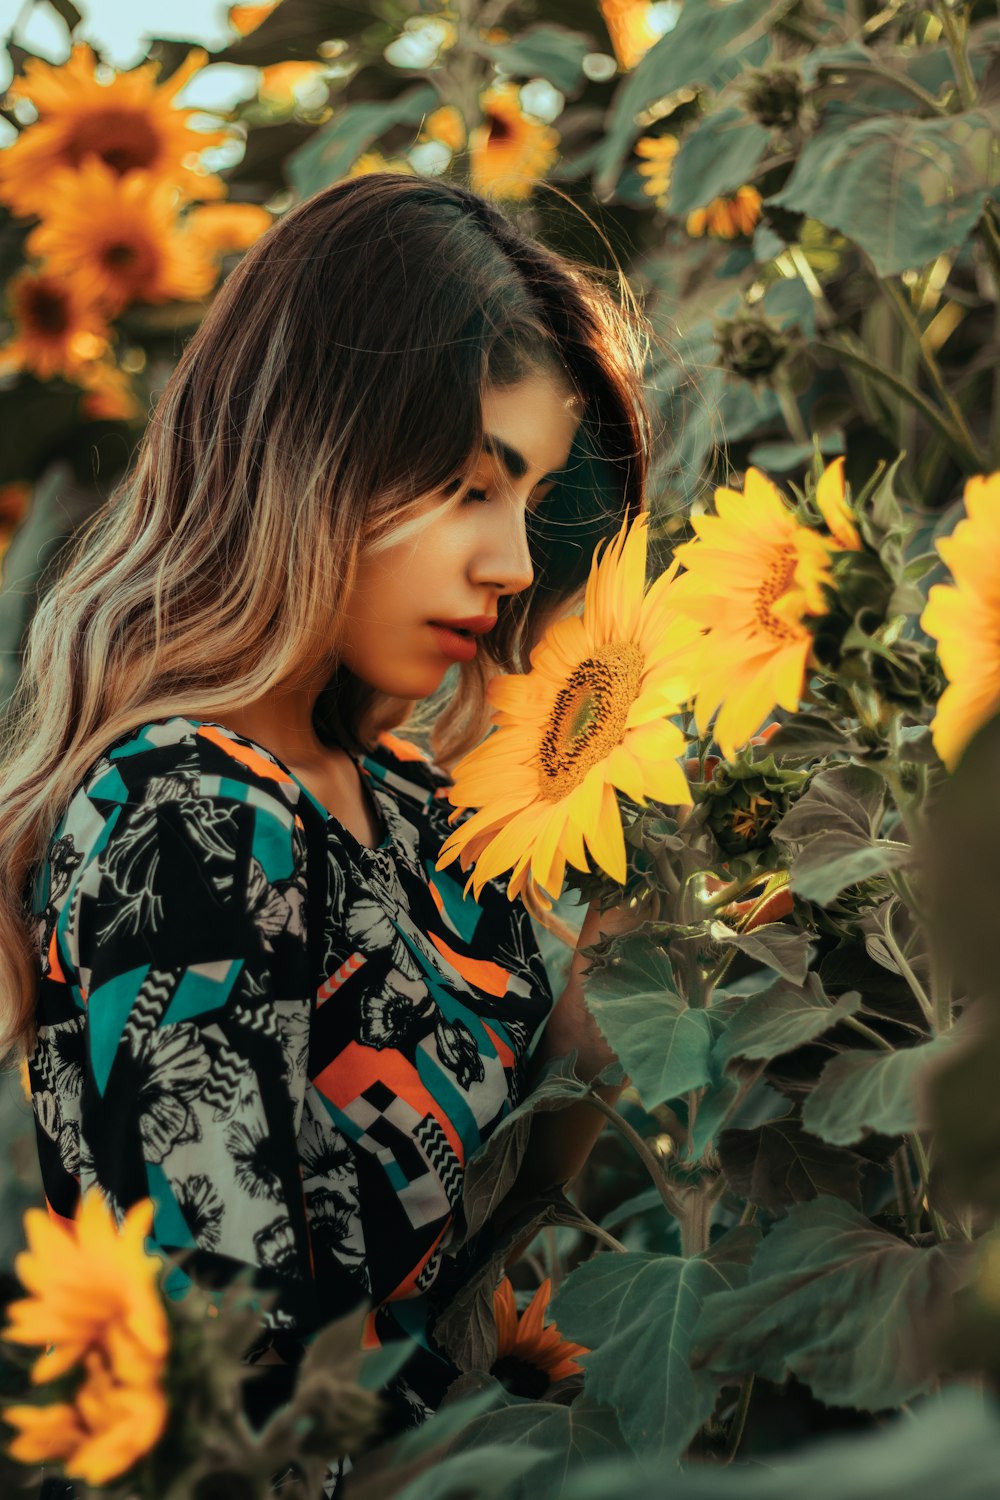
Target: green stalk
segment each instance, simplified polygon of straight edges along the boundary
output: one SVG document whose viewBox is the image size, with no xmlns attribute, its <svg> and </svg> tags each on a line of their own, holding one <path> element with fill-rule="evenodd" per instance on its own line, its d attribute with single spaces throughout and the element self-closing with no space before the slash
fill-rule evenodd
<svg viewBox="0 0 1000 1500">
<path fill-rule="evenodd" d="M 633 1148 L 643 1163 L 668 1212 L 680 1222 L 683 1216 L 683 1210 L 680 1201 L 674 1194 L 657 1160 L 644 1140 L 614 1107 L 595 1093 L 590 1093 L 582 1099 L 604 1115 L 612 1125 Z"/>
<path fill-rule="evenodd" d="M 930 1179 L 930 1163 L 922 1141 L 918 1132 L 912 1132 L 907 1138 L 921 1177 L 921 1202 L 927 1195 Z M 928 1209 L 933 1229 L 938 1240 L 943 1243 L 949 1239 L 946 1225 L 937 1211 L 931 1207 L 928 1199 Z"/>
<path fill-rule="evenodd" d="M 838 63 L 829 69 L 832 73 L 866 77 L 886 81 L 901 92 L 906 93 L 921 103 L 930 113 L 939 115 L 948 113 L 943 105 L 924 88 L 904 74 L 898 74 L 886 67 L 873 63 Z"/>
<path fill-rule="evenodd" d="M 981 467 L 986 467 L 986 457 L 978 453 L 974 438 L 967 424 L 961 408 L 948 388 L 936 359 L 924 343 L 919 323 L 905 295 L 892 280 L 877 278 L 877 284 L 898 318 L 944 407 L 970 452 L 975 453 Z"/>
<path fill-rule="evenodd" d="M 970 448 L 960 431 L 956 430 L 946 414 L 918 389 L 908 384 L 892 371 L 879 365 L 862 351 L 843 343 L 827 339 L 814 340 L 813 347 L 838 359 L 846 360 L 874 380 L 888 387 L 918 408 L 928 421 L 945 439 L 968 473 L 983 472 L 982 457 L 974 447 Z"/>
<path fill-rule="evenodd" d="M 726 1449 L 722 1462 L 727 1465 L 734 1461 L 744 1434 L 749 1407 L 756 1376 L 752 1373 L 743 1379 L 737 1405 L 729 1432 Z"/>
<path fill-rule="evenodd" d="M 934 9 L 942 23 L 948 48 L 954 63 L 960 98 L 965 109 L 971 108 L 977 102 L 977 90 L 965 43 L 958 21 L 947 0 L 936 0 Z"/>
</svg>

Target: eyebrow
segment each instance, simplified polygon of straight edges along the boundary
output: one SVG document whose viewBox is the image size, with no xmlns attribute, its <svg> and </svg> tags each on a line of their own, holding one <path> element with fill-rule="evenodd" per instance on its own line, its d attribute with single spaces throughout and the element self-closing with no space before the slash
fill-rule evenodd
<svg viewBox="0 0 1000 1500">
<path fill-rule="evenodd" d="M 522 478 L 528 469 L 527 461 L 521 453 L 493 434 L 484 433 L 483 438 L 484 450 L 500 458 L 510 475 L 516 479 Z M 538 483 L 557 480 L 560 476 L 559 471 L 543 474 Z"/>
</svg>

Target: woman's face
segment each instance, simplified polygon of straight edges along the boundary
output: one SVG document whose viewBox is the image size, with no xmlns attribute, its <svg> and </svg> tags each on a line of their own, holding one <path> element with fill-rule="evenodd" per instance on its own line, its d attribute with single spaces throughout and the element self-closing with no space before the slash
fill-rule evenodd
<svg viewBox="0 0 1000 1500">
<path fill-rule="evenodd" d="M 567 462 L 582 410 L 563 384 L 551 375 L 534 373 L 512 386 L 489 389 L 482 401 L 485 450 L 475 465 L 471 480 L 449 498 L 445 490 L 427 503 L 428 512 L 445 500 L 445 507 L 415 534 L 379 550 L 362 553 L 356 580 L 348 598 L 341 656 L 345 665 L 360 679 L 385 694 L 413 701 L 434 693 L 453 662 L 475 655 L 476 634 L 456 638 L 440 622 L 477 620 L 481 628 L 497 614 L 498 599 L 528 588 L 533 578 L 526 531 L 526 513 L 541 501 Z"/>
</svg>

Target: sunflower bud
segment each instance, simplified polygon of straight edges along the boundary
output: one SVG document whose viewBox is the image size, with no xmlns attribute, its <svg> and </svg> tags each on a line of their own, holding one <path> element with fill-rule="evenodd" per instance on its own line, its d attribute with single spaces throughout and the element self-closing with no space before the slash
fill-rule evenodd
<svg viewBox="0 0 1000 1500">
<path fill-rule="evenodd" d="M 770 844 L 771 834 L 775 826 L 808 782 L 808 773 L 779 767 L 771 754 L 761 756 L 758 748 L 749 745 L 734 761 L 717 763 L 710 778 L 698 790 L 698 801 L 708 805 L 707 821 L 721 850 L 731 857 L 755 851 L 776 853 Z"/>
<path fill-rule="evenodd" d="M 735 375 L 752 382 L 764 381 L 776 371 L 788 358 L 795 341 L 771 319 L 760 313 L 744 312 L 734 318 L 717 324 L 715 334 L 723 365 Z"/>
<path fill-rule="evenodd" d="M 804 98 L 801 77 L 794 68 L 780 67 L 751 72 L 744 88 L 744 98 L 747 109 L 761 125 L 770 128 L 791 126 L 798 120 Z"/>
<path fill-rule="evenodd" d="M 383 1402 L 380 1396 L 324 1370 L 315 1370 L 300 1378 L 291 1407 L 299 1433 L 308 1428 L 299 1439 L 300 1452 L 328 1457 L 339 1457 L 363 1445 L 376 1435 L 380 1427 Z"/>
</svg>

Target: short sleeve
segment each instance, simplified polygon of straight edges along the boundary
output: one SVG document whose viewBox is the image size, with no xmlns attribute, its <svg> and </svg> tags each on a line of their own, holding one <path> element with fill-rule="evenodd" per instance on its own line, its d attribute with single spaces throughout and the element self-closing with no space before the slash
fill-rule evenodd
<svg viewBox="0 0 1000 1500">
<path fill-rule="evenodd" d="M 227 796 L 163 795 L 164 778 L 155 792 L 133 793 L 110 820 L 104 844 L 83 873 L 71 949 L 86 1017 L 80 1124 L 80 1186 L 99 1185 L 119 1213 L 144 1195 L 154 1202 L 153 1239 L 166 1254 L 185 1251 L 184 1272 L 211 1289 L 249 1267 L 254 1285 L 279 1294 L 270 1322 L 306 1333 L 319 1323 L 297 1145 L 306 1079 L 312 991 L 306 929 L 306 845 L 299 818 L 267 793 L 248 784 L 245 800 Z"/>
</svg>

